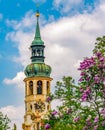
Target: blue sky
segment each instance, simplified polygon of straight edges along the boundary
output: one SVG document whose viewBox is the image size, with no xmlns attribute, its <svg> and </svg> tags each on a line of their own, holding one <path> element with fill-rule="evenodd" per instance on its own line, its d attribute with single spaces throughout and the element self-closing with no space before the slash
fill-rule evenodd
<svg viewBox="0 0 105 130">
<path fill-rule="evenodd" d="M 45 42 L 46 47 L 45 52 L 46 59 L 45 62 L 51 66 L 53 71 L 52 72 L 52 76 L 54 79 L 52 86 L 54 86 L 56 81 L 62 78 L 62 76 L 67 75 L 73 76 L 78 81 L 79 75 L 77 69 L 79 62 L 86 56 L 90 56 L 97 36 L 101 36 L 105 34 L 105 25 L 104 21 L 105 13 L 105 3 L 101 0 L 64 0 L 66 1 L 58 0 L 0 0 L 0 105 L 1 111 L 8 110 L 8 115 L 10 109 L 15 111 L 16 107 L 23 106 L 24 102 L 24 84 L 23 82 L 24 76 L 23 72 L 26 66 L 26 65 L 30 63 L 30 53 L 28 49 L 34 36 L 35 30 L 36 20 L 35 16 L 37 2 L 39 6 L 39 10 L 41 14 L 40 19 L 40 25 L 42 38 Z M 11 116 L 10 118 L 14 120 Z"/>
</svg>

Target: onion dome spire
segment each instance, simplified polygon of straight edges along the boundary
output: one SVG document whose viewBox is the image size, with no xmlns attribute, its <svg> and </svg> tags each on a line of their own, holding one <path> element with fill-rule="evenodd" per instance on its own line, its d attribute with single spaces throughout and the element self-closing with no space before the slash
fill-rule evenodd
<svg viewBox="0 0 105 130">
<path fill-rule="evenodd" d="M 34 40 L 32 41 L 31 48 L 32 52 L 31 61 L 34 62 L 40 63 L 44 62 L 44 57 L 45 59 L 44 54 L 44 46 L 45 48 L 44 43 L 41 39 L 40 31 L 39 22 L 39 17 L 40 15 L 38 10 L 37 9 L 36 15 L 37 21 L 36 26 L 36 30 Z"/>
<path fill-rule="evenodd" d="M 50 77 L 51 72 L 51 68 L 50 66 L 45 64 L 44 61 L 44 57 L 45 59 L 44 54 L 44 47 L 45 49 L 44 43 L 41 39 L 40 31 L 39 22 L 39 17 L 40 15 L 38 10 L 37 9 L 36 15 L 37 21 L 36 26 L 36 30 L 34 39 L 31 44 L 30 49 L 31 47 L 31 64 L 27 65 L 26 70 L 25 68 L 25 73 L 26 77 L 35 77 L 39 76 L 46 77 Z"/>
</svg>

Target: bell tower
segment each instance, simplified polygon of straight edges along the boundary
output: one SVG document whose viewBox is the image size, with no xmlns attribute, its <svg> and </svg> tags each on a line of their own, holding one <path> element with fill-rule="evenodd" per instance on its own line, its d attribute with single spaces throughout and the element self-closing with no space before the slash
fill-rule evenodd
<svg viewBox="0 0 105 130">
<path fill-rule="evenodd" d="M 50 110 L 51 106 L 51 104 L 47 102 L 46 101 L 47 97 L 50 93 L 50 86 L 52 78 L 50 78 L 51 68 L 50 66 L 45 64 L 44 61 L 45 57 L 44 56 L 44 50 L 45 46 L 43 41 L 42 41 L 40 33 L 39 21 L 39 17 L 40 15 L 38 10 L 36 13 L 37 22 L 36 25 L 36 30 L 34 39 L 31 44 L 30 49 L 31 47 L 31 64 L 27 65 L 25 71 L 26 78 L 24 79 L 25 85 L 25 109 L 24 122 L 22 126 L 23 128 L 23 130 L 40 130 L 41 126 L 41 121 L 48 110 Z"/>
</svg>

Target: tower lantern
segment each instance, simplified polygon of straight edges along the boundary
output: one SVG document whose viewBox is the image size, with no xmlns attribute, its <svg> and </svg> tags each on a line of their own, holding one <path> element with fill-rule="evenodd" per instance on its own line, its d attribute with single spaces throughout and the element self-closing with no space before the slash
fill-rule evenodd
<svg viewBox="0 0 105 130">
<path fill-rule="evenodd" d="M 51 71 L 51 67 L 50 66 L 45 64 L 44 61 L 44 47 L 45 49 L 44 43 L 41 38 L 40 32 L 39 21 L 39 17 L 40 15 L 38 10 L 36 13 L 37 22 L 36 25 L 36 30 L 34 39 L 31 44 L 31 64 L 27 65 L 25 69 L 25 73 L 26 77 L 24 80 L 25 84 L 25 109 L 24 122 L 22 126 L 23 128 L 23 130 L 40 130 L 41 125 L 41 121 L 44 115 L 50 110 L 51 106 L 51 104 L 47 102 L 46 101 L 47 97 L 50 93 L 50 85 L 52 78 L 50 78 Z"/>
</svg>

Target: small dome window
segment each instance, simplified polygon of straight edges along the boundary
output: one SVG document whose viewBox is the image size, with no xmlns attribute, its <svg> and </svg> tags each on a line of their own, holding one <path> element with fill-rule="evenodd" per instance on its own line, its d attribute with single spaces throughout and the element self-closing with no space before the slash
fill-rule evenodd
<svg viewBox="0 0 105 130">
<path fill-rule="evenodd" d="M 32 95 L 33 93 L 33 81 L 30 81 L 29 84 L 29 95 Z"/>
<path fill-rule="evenodd" d="M 42 94 L 42 81 L 40 79 L 37 83 L 37 94 Z"/>
</svg>

